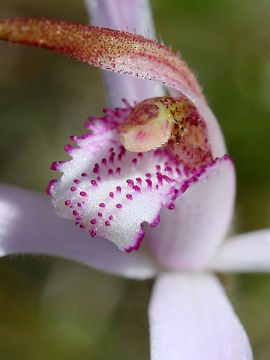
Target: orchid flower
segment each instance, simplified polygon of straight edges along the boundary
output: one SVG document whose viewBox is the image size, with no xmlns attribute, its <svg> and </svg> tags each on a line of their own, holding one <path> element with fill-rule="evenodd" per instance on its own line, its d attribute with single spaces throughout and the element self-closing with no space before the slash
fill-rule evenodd
<svg viewBox="0 0 270 360">
<path fill-rule="evenodd" d="M 75 146 L 66 145 L 65 150 L 71 157 L 70 161 L 52 163 L 52 169 L 63 173 L 59 179 L 51 181 L 47 190 L 60 217 L 56 216 L 47 198 L 31 191 L 4 185 L 0 186 L 0 252 L 2 256 L 23 253 L 44 254 L 72 259 L 109 273 L 136 279 L 156 278 L 149 307 L 151 360 L 202 359 L 252 359 L 252 351 L 246 334 L 214 272 L 250 272 L 270 270 L 270 230 L 266 230 L 235 236 L 225 240 L 232 216 L 235 196 L 235 172 L 233 163 L 227 152 L 220 128 L 204 97 L 201 89 L 194 76 L 182 59 L 157 41 L 143 37 L 139 34 L 154 36 L 151 14 L 147 0 L 117 1 L 117 12 L 115 2 L 106 0 L 89 0 L 88 4 L 94 23 L 108 28 L 74 24 L 63 21 L 27 18 L 0 20 L 0 39 L 37 46 L 53 50 L 112 73 L 105 74 L 108 96 L 114 108 L 104 110 L 104 117 L 90 117 L 85 124 L 86 134 L 70 137 Z M 136 29 L 136 34 L 122 31 Z M 170 95 L 165 95 L 164 85 Z M 120 106 L 121 97 L 125 99 Z"/>
</svg>

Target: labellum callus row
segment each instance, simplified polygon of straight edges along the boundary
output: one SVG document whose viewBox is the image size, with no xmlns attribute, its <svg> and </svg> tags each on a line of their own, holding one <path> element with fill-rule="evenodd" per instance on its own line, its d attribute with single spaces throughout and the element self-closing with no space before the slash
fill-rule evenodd
<svg viewBox="0 0 270 360">
<path fill-rule="evenodd" d="M 193 104 L 184 96 L 176 98 L 166 96 L 151 98 L 137 104 L 125 122 L 119 127 L 118 132 L 120 136 L 120 141 L 127 150 L 133 152 L 146 152 L 157 148 L 163 146 L 179 161 L 181 161 L 190 168 L 197 168 L 212 160 L 212 157 L 208 140 L 207 128 L 204 120 L 201 118 Z"/>
</svg>

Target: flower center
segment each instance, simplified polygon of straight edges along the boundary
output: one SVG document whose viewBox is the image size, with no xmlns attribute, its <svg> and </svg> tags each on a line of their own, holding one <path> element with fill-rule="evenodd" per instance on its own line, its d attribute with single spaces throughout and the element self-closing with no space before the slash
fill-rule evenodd
<svg viewBox="0 0 270 360">
<path fill-rule="evenodd" d="M 208 135 L 206 123 L 200 116 L 192 102 L 185 97 L 174 98 L 166 96 L 164 97 L 157 97 L 148 99 L 136 105 L 124 123 L 118 129 L 121 143 L 128 151 L 135 152 L 146 152 L 157 148 L 163 146 L 178 160 L 183 162 L 190 168 L 197 168 L 210 161 L 213 160 L 208 140 Z"/>
</svg>

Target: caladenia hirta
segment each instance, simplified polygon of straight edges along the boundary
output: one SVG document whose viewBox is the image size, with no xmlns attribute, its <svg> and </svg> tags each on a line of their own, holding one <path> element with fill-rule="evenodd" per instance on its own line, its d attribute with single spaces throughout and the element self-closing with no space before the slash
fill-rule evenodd
<svg viewBox="0 0 270 360">
<path fill-rule="evenodd" d="M 105 111 L 105 116 L 101 118 L 90 117 L 85 125 L 89 132 L 80 136 L 70 138 L 77 146 L 66 145 L 65 149 L 73 159 L 68 162 L 57 161 L 52 164 L 52 169 L 63 172 L 61 179 L 51 181 L 46 191 L 52 195 L 54 207 L 62 217 L 73 219 L 76 225 L 83 228 L 93 236 L 99 235 L 114 242 L 120 249 L 129 252 L 139 247 L 144 235 L 143 223 L 147 223 L 153 228 L 160 222 L 160 213 L 163 207 L 173 210 L 176 200 L 185 194 L 189 187 L 216 173 L 221 177 L 224 188 L 211 206 L 220 206 L 221 197 L 225 198 L 226 210 L 220 224 L 214 224 L 212 232 L 218 231 L 218 235 L 213 236 L 213 244 L 206 249 L 204 244 L 205 259 L 201 258 L 199 262 L 208 260 L 223 237 L 230 220 L 234 197 L 223 192 L 228 191 L 234 192 L 234 172 L 232 162 L 226 153 L 222 135 L 213 115 L 207 106 L 200 87 L 192 73 L 180 57 L 156 41 L 126 32 L 53 20 L 24 18 L 1 21 L 0 34 L 2 39 L 51 49 L 92 65 L 105 69 L 161 82 L 173 90 L 173 96 L 154 97 L 135 104 L 124 102 L 123 107 Z M 187 257 L 183 250 L 160 253 L 149 233 L 149 245 L 164 264 L 178 268 L 182 261 L 187 262 Z M 208 206 L 203 197 L 208 198 L 207 192 L 215 190 L 207 189 L 202 197 L 198 199 L 202 206 Z M 212 216 L 211 212 L 206 208 L 203 216 Z M 187 220 L 183 219 L 183 227 L 187 228 Z M 196 238 L 198 251 L 201 246 Z M 201 233 L 200 237 L 207 235 Z"/>
<path fill-rule="evenodd" d="M 1 233 L 1 254 L 22 253 L 45 253 L 73 259 L 114 274 L 143 279 L 157 276 L 150 305 L 149 314 L 152 359 L 252 359 L 252 354 L 246 334 L 225 295 L 217 279 L 210 271 L 270 271 L 269 230 L 238 236 L 224 242 L 233 211 L 235 192 L 235 174 L 233 162 L 227 153 L 222 134 L 194 76 L 180 57 L 158 42 L 132 33 L 56 20 L 25 18 L 0 21 L 0 39 L 51 49 L 102 69 L 123 74 L 122 78 L 111 81 L 108 89 L 111 100 L 120 91 L 117 87 L 124 77 L 128 86 L 122 95 L 124 99 L 121 106 L 105 110 L 102 117 L 88 117 L 83 135 L 69 137 L 73 145 L 67 144 L 64 149 L 71 157 L 70 161 L 55 161 L 51 168 L 63 174 L 57 179 L 50 182 L 47 191 L 58 214 L 73 221 L 75 225 L 55 216 L 44 198 L 29 192 L 1 186 L 1 219 L 7 230 Z M 103 1 L 89 1 L 94 17 L 100 22 L 110 24 L 113 17 L 112 2 Z M 138 6 L 143 14 L 149 10 L 145 1 L 131 1 L 128 10 L 125 2 L 118 1 L 119 13 L 124 10 L 134 14 Z M 133 95 L 134 80 L 127 74 L 143 79 L 138 96 Z M 166 95 L 161 85 L 165 85 L 170 94 Z M 135 16 L 140 28 L 140 16 Z"/>
</svg>

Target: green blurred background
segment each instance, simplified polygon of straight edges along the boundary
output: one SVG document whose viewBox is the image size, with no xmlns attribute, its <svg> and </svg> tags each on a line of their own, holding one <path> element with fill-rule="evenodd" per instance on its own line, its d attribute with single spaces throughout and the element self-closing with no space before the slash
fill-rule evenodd
<svg viewBox="0 0 270 360">
<path fill-rule="evenodd" d="M 238 190 L 233 231 L 236 233 L 270 227 L 270 141 L 270 2 L 263 0 L 152 0 L 157 30 L 164 42 L 176 51 L 180 49 L 184 58 L 195 71 L 203 87 L 210 104 L 221 124 L 230 153 L 235 162 L 238 176 Z M 147 304 L 151 290 L 152 282 L 138 282 L 105 275 L 79 265 L 45 257 L 13 257 L 0 260 L 0 359 L 118 359 L 149 359 L 149 348 L 147 314 Z M 98 70 L 46 51 L 22 46 L 0 43 L 0 86 L 1 182 L 17 185 L 43 192 L 52 175 L 49 169 L 50 163 L 56 159 L 62 159 L 64 154 L 63 148 L 70 134 L 80 134 L 87 115 L 99 115 L 106 103 Z M 229 275 L 225 280 L 227 290 L 234 306 L 250 337 L 256 360 L 270 360 L 270 275 Z M 87 16 L 82 0 L 0 0 L 0 16 L 47 16 L 87 23 Z"/>
</svg>

